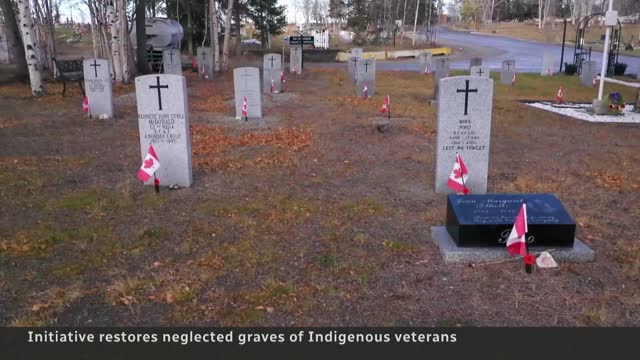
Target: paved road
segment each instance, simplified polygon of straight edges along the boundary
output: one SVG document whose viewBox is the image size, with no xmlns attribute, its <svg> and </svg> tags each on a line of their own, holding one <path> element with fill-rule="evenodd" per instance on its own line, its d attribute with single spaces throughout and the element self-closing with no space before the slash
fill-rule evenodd
<svg viewBox="0 0 640 360">
<path fill-rule="evenodd" d="M 481 53 L 485 64 L 489 66 L 494 70 L 499 70 L 503 60 L 508 58 L 515 59 L 518 72 L 540 72 L 542 65 L 542 57 L 545 52 L 551 52 L 555 58 L 554 72 L 559 70 L 561 51 L 561 45 L 546 44 L 541 42 L 520 40 L 510 38 L 453 30 L 442 27 L 438 30 L 437 42 L 455 48 L 463 47 L 464 51 L 455 53 L 452 58 L 452 69 L 468 69 L 470 55 L 464 53 Z M 379 69 L 392 70 L 420 70 L 416 64 L 405 61 L 403 62 L 382 62 L 378 64 Z M 640 72 L 640 58 L 620 55 L 619 62 L 628 63 L 627 74 L 636 74 Z M 564 62 L 573 62 L 573 45 L 565 48 Z M 603 53 L 594 51 L 591 58 L 600 64 Z M 567 34 L 570 39 L 575 34 Z"/>
</svg>

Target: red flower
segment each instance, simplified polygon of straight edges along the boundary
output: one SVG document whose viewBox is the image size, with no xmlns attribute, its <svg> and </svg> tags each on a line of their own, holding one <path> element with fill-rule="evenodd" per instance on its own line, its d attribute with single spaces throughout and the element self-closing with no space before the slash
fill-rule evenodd
<svg viewBox="0 0 640 360">
<path fill-rule="evenodd" d="M 154 179 L 154 184 L 157 185 L 161 184 L 160 183 L 160 180 L 157 178 Z"/>
<path fill-rule="evenodd" d="M 609 106 L 610 109 L 613 109 L 614 107 L 613 103 L 612 105 L 611 103 Z"/>
<path fill-rule="evenodd" d="M 526 254 L 528 255 L 524 256 L 524 263 L 527 265 L 533 265 L 535 262 L 535 256 L 531 254 Z"/>
<path fill-rule="evenodd" d="M 625 108 L 625 104 L 623 102 L 620 106 L 620 108 L 624 109 Z"/>
<path fill-rule="evenodd" d="M 465 187 L 463 189 L 463 193 L 464 195 L 468 195 L 470 192 L 469 188 Z"/>
</svg>

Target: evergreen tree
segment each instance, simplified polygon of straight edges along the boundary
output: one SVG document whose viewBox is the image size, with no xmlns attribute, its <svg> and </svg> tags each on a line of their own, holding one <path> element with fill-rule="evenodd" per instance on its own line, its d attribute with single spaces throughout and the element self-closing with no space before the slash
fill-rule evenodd
<svg viewBox="0 0 640 360">
<path fill-rule="evenodd" d="M 287 23 L 285 14 L 286 7 L 277 5 L 278 0 L 248 0 L 247 5 L 248 15 L 254 23 L 256 29 L 260 32 L 261 40 L 263 47 L 267 44 L 269 34 L 274 35 L 280 34 Z"/>
</svg>

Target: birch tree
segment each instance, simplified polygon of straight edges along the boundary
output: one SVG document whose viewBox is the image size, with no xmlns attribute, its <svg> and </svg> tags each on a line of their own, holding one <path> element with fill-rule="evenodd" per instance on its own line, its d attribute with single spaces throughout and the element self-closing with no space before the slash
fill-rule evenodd
<svg viewBox="0 0 640 360">
<path fill-rule="evenodd" d="M 122 78 L 122 68 L 120 62 L 120 43 L 118 27 L 118 13 L 117 13 L 113 2 L 111 2 L 108 7 L 107 13 L 108 15 L 108 21 L 110 25 L 111 35 L 111 54 L 113 65 L 113 70 L 115 79 L 118 83 Z"/>
<path fill-rule="evenodd" d="M 29 0 L 17 0 L 19 15 L 19 19 L 21 32 L 25 51 L 25 55 L 29 72 L 30 82 L 33 96 L 39 96 L 43 95 L 45 91 L 42 82 L 42 73 L 38 63 L 38 55 L 36 51 L 37 47 L 34 31 L 34 25 L 31 13 Z"/>
<path fill-rule="evenodd" d="M 210 0 L 210 7 L 209 5 L 211 23 L 210 28 L 210 35 L 211 41 L 210 41 L 213 53 L 214 59 L 214 71 L 219 73 L 220 69 L 220 53 L 219 49 L 218 24 L 218 18 L 216 8 L 216 0 Z"/>
<path fill-rule="evenodd" d="M 223 43 L 222 54 L 222 70 L 225 71 L 228 69 L 228 60 L 231 30 L 231 21 L 233 10 L 235 0 L 228 0 L 228 4 L 225 19 L 225 30 Z"/>
</svg>

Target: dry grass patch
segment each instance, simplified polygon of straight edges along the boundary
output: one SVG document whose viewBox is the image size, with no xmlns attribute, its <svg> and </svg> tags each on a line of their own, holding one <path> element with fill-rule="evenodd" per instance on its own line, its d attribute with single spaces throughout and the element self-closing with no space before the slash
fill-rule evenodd
<svg viewBox="0 0 640 360">
<path fill-rule="evenodd" d="M 11 326 L 23 327 L 30 326 L 50 326 L 55 325 L 58 315 L 66 308 L 87 294 L 81 287 L 79 283 L 75 283 L 70 286 L 65 288 L 54 287 L 45 292 L 40 295 L 40 301 L 32 304 L 29 310 L 26 310 L 25 316 L 15 319 L 11 322 Z"/>
</svg>

